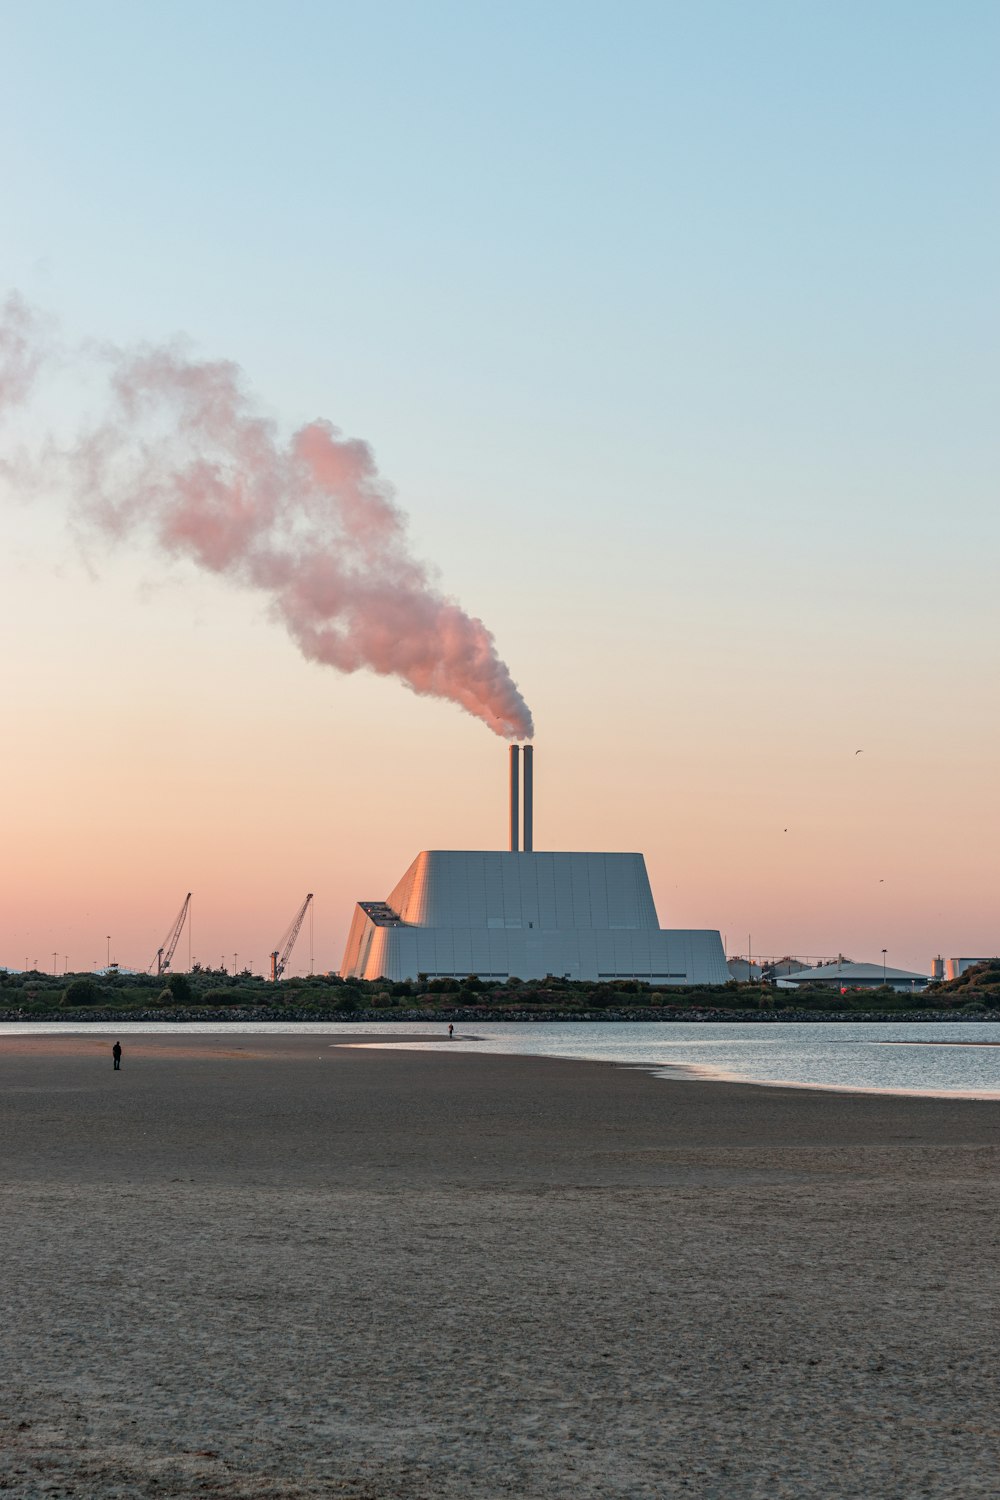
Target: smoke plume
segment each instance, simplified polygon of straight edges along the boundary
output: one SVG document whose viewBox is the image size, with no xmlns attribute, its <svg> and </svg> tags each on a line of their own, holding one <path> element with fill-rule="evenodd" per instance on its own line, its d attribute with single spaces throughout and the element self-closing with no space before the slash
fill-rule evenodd
<svg viewBox="0 0 1000 1500">
<path fill-rule="evenodd" d="M 9 408 L 23 403 L 28 397 L 44 358 L 41 320 L 16 293 L 11 293 L 0 307 L 0 417 Z"/>
<path fill-rule="evenodd" d="M 349 673 L 364 668 L 399 679 L 416 693 L 454 701 L 503 737 L 526 738 L 533 734 L 531 715 L 486 627 L 437 590 L 407 544 L 406 522 L 366 443 L 345 437 L 326 420 L 312 421 L 285 441 L 249 396 L 237 365 L 192 359 L 181 345 L 111 355 L 110 404 L 103 420 L 82 437 L 67 456 L 71 482 L 90 521 L 117 537 L 148 533 L 163 550 L 262 593 L 305 657 Z M 17 342 L 17 316 L 12 339 L 0 344 L 0 378 L 15 387 L 30 371 L 30 351 Z"/>
</svg>

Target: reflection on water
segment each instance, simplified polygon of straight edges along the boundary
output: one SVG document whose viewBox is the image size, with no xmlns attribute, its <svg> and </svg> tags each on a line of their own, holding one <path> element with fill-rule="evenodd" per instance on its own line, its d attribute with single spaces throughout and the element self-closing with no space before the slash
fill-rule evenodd
<svg viewBox="0 0 1000 1500">
<path fill-rule="evenodd" d="M 651 1068 L 664 1076 L 679 1078 L 709 1077 L 751 1082 L 840 1089 L 958 1094 L 1000 1099 L 1000 1046 L 981 1043 L 1000 1043 L 1000 1024 L 992 1023 L 500 1023 L 463 1023 L 449 1042 L 445 1023 L 253 1022 L 215 1023 L 150 1022 L 96 1023 L 0 1023 L 0 1047 L 4 1036 L 80 1033 L 129 1034 L 317 1035 L 423 1048 L 429 1045 L 486 1054 L 514 1054 L 615 1062 Z M 401 1043 L 399 1037 L 427 1039 Z"/>
</svg>

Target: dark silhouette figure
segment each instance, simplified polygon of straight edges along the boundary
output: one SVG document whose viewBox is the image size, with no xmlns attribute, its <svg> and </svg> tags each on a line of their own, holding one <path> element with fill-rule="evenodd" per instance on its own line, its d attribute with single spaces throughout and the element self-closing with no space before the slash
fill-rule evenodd
<svg viewBox="0 0 1000 1500">
<path fill-rule="evenodd" d="M 114 1071 L 120 1070 L 122 1052 L 122 1048 L 120 1043 L 117 1039 L 112 1049 Z"/>
<path fill-rule="evenodd" d="M 449 1023 L 448 1030 L 449 1039 L 452 1039 L 454 1031 L 454 1027 L 452 1023 Z"/>
</svg>

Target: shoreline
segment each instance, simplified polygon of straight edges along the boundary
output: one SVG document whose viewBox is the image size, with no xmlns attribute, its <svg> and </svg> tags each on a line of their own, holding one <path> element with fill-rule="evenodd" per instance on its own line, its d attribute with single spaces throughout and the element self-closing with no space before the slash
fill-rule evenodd
<svg viewBox="0 0 1000 1500">
<path fill-rule="evenodd" d="M 816 1082 L 786 1078 L 756 1078 L 702 1063 L 611 1057 L 600 1058 L 520 1052 L 469 1052 L 460 1044 L 488 1039 L 457 1031 L 452 1039 L 442 1031 L 392 1034 L 359 1029 L 351 1033 L 317 1032 L 316 1039 L 329 1050 L 398 1054 L 434 1053 L 446 1056 L 452 1053 L 484 1062 L 546 1063 L 608 1068 L 640 1073 L 656 1082 L 794 1093 L 816 1093 L 849 1096 L 1000 1104 L 1000 1089 L 948 1088 Z M 59 1032 L 0 1032 L 0 1055 L 47 1057 L 74 1052 L 74 1044 L 88 1044 L 90 1053 L 103 1058 L 112 1035 L 127 1038 L 129 1057 L 155 1055 L 159 1048 L 176 1057 L 204 1057 L 264 1061 L 274 1049 L 313 1046 L 307 1031 L 230 1031 L 226 1043 L 227 1026 L 209 1021 L 201 1024 L 211 1029 L 187 1032 L 184 1022 L 168 1030 L 128 1030 L 128 1023 L 94 1023 L 94 1029 L 67 1022 Z M 901 1042 L 897 1045 L 989 1047 L 1000 1042 L 938 1040 Z M 898 1044 L 888 1038 L 883 1045 Z"/>
<path fill-rule="evenodd" d="M 713 1069 L 705 1065 L 676 1063 L 665 1066 L 661 1064 L 621 1064 L 648 1069 L 661 1080 L 683 1082 L 725 1083 L 736 1087 L 751 1087 L 782 1090 L 791 1092 L 810 1091 L 856 1096 L 878 1096 L 921 1100 L 926 1099 L 957 1100 L 981 1103 L 1000 1104 L 1000 1090 L 951 1089 L 807 1082 L 784 1078 L 763 1080 L 752 1078 L 722 1069 Z"/>
<path fill-rule="evenodd" d="M 994 1201 L 1000 1178 L 1000 1109 L 980 1101 L 859 1094 L 658 1078 L 643 1066 L 364 1044 L 361 1025 L 350 1035 L 151 1032 L 128 1043 L 116 1073 L 103 1034 L 21 1032 L 0 1048 L 5 1339 L 10 1369 L 0 1427 L 6 1484 L 13 1494 L 74 1493 L 124 1500 L 180 1500 L 209 1491 L 223 1500 L 347 1500 L 640 1500 L 689 1494 L 733 1500 L 939 1497 L 983 1500 L 994 1491 L 998 1349 L 982 1332 L 1000 1316 Z"/>
<path fill-rule="evenodd" d="M 746 1108 L 746 1096 L 755 1096 L 755 1108 L 783 1117 L 782 1129 L 791 1124 L 787 1112 L 847 1118 L 853 1106 L 875 1118 L 901 1110 L 927 1113 L 928 1122 L 944 1120 L 950 1110 L 982 1119 L 979 1104 L 1000 1104 L 1000 1100 L 971 1099 L 956 1093 L 910 1093 L 740 1078 L 700 1069 L 700 1065 L 465 1050 L 437 1034 L 415 1033 L 392 1038 L 359 1029 L 354 1035 L 326 1033 L 227 1033 L 220 1031 L 191 1033 L 185 1031 L 133 1033 L 126 1048 L 120 1077 L 110 1069 L 109 1032 L 9 1033 L 0 1052 L 0 1112 L 19 1126 L 17 1088 L 3 1097 L 4 1070 L 53 1066 L 56 1076 L 39 1078 L 43 1098 L 50 1086 L 58 1097 L 68 1081 L 98 1099 L 104 1096 L 108 1079 L 119 1089 L 147 1065 L 157 1065 L 150 1079 L 157 1089 L 174 1087 L 162 1069 L 180 1065 L 185 1088 L 196 1088 L 195 1113 L 212 1108 L 200 1098 L 204 1081 L 189 1072 L 189 1063 L 212 1064 L 214 1082 L 228 1091 L 246 1088 L 229 1069 L 251 1070 L 270 1091 L 296 1081 L 302 1067 L 314 1072 L 321 1063 L 338 1063 L 348 1067 L 344 1079 L 365 1078 L 363 1098 L 382 1081 L 403 1081 L 422 1110 L 425 1102 L 418 1088 L 425 1077 L 448 1094 L 458 1078 L 471 1092 L 462 1096 L 470 1120 L 478 1118 L 481 1092 L 499 1106 L 514 1129 L 529 1100 L 532 1114 L 560 1125 L 562 1105 L 551 1102 L 544 1089 L 551 1088 L 599 1133 L 610 1120 L 608 1095 L 642 1106 L 647 1123 L 662 1128 L 661 1112 L 678 1116 L 684 1133 L 697 1132 L 711 1115 L 713 1124 L 724 1099 L 730 1123 Z M 314 1102 L 321 1111 L 329 1105 L 318 1070 L 309 1087 L 321 1089 Z M 742 1125 L 732 1144 L 743 1145 Z M 37 1149 L 44 1159 L 45 1141 Z"/>
</svg>

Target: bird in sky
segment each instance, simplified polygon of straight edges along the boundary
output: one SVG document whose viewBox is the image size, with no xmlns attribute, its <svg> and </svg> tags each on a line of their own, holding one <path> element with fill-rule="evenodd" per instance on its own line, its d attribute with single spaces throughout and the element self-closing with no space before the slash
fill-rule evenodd
<svg viewBox="0 0 1000 1500">
<path fill-rule="evenodd" d="M 855 751 L 855 756 L 859 755 L 864 752 L 862 751 L 864 750 L 859 749 Z"/>
</svg>

